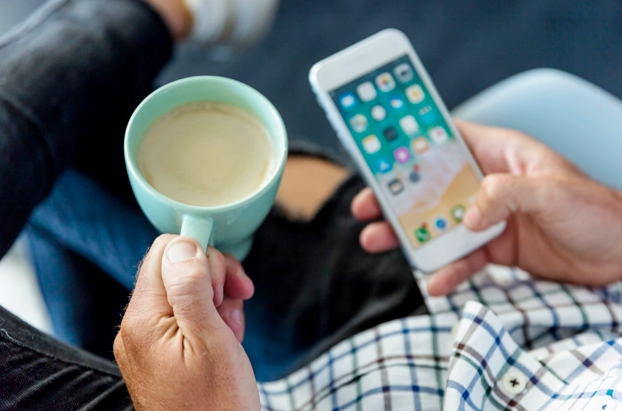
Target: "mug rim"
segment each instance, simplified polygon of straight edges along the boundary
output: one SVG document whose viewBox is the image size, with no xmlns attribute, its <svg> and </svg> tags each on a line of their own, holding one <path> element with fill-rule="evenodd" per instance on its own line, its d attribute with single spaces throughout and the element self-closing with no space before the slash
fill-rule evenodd
<svg viewBox="0 0 622 411">
<path fill-rule="evenodd" d="M 251 202 L 268 190 L 271 186 L 277 182 L 275 178 L 284 168 L 288 153 L 288 139 L 286 127 L 280 114 L 272 102 L 263 94 L 249 85 L 240 81 L 226 77 L 210 75 L 191 76 L 175 80 L 159 87 L 142 100 L 130 117 L 125 133 L 124 142 L 124 154 L 126 166 L 140 184 L 154 197 L 161 201 L 174 203 L 176 209 L 184 212 L 223 211 L 235 207 L 239 207 Z M 250 194 L 234 202 L 213 206 L 200 206 L 184 203 L 171 198 L 163 194 L 153 187 L 144 177 L 138 168 L 134 156 L 130 156 L 130 135 L 137 116 L 146 104 L 155 96 L 165 92 L 169 89 L 185 83 L 205 82 L 228 83 L 246 90 L 257 97 L 262 101 L 268 109 L 269 117 L 276 121 L 276 128 L 282 134 L 283 151 L 279 156 L 275 156 L 275 165 L 269 177 L 261 187 Z M 184 104 L 202 100 L 190 100 L 181 104 Z M 217 99 L 203 101 L 221 101 Z M 142 139 L 145 133 L 139 137 Z M 250 113 L 256 117 L 255 113 Z"/>
</svg>

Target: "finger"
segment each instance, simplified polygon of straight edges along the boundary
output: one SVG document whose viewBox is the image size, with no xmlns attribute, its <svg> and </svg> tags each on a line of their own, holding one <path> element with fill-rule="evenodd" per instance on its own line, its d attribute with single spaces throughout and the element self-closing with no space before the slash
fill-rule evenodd
<svg viewBox="0 0 622 411">
<path fill-rule="evenodd" d="M 471 230 L 478 231 L 486 229 L 495 224 L 506 220 L 515 213 L 533 214 L 546 211 L 551 202 L 552 197 L 557 190 L 556 185 L 553 181 L 543 178 L 532 178 L 507 174 L 494 174 L 485 177 L 477 194 L 474 204 L 470 206 L 465 215 L 463 221 L 464 225 Z"/>
<path fill-rule="evenodd" d="M 465 257 L 439 270 L 431 276 L 427 285 L 427 291 L 432 296 L 439 296 L 446 295 L 453 291 L 458 285 L 479 271 L 489 262 L 488 257 L 484 249 L 480 249 Z"/>
<path fill-rule="evenodd" d="M 151 313 L 154 318 L 172 315 L 172 310 L 167 301 L 167 297 L 161 275 L 161 263 L 165 248 L 177 236 L 166 234 L 158 237 L 153 243 L 148 252 L 143 259 L 139 267 L 136 284 L 132 293 L 132 297 L 128 305 L 124 319 L 130 319 L 135 318 L 134 313 L 140 316 L 144 313 Z"/>
<path fill-rule="evenodd" d="M 515 130 L 481 125 L 460 120 L 456 120 L 456 125 L 481 168 L 484 174 L 501 173 L 523 174 L 530 164 L 535 164 L 545 157 L 551 161 L 562 158 L 546 146 L 533 138 Z"/>
<path fill-rule="evenodd" d="M 224 296 L 224 290 L 226 274 L 226 267 L 225 256 L 216 249 L 212 247 L 208 247 L 206 254 L 207 259 L 209 263 L 209 268 L 212 286 L 213 288 L 213 301 L 217 308 L 222 303 Z"/>
<path fill-rule="evenodd" d="M 399 245 L 399 240 L 389 223 L 385 221 L 380 222 L 375 222 L 368 225 L 362 230 L 359 239 L 360 243 L 363 249 L 370 253 L 375 253 L 388 251 L 397 248 Z"/>
<path fill-rule="evenodd" d="M 225 298 L 227 297 L 235 299 L 246 300 L 250 299 L 254 293 L 254 285 L 251 279 L 246 274 L 241 264 L 233 255 L 225 253 L 224 255 L 226 266 L 226 276 L 224 290 Z"/>
<path fill-rule="evenodd" d="M 186 338 L 199 338 L 203 335 L 218 335 L 224 325 L 216 309 L 214 302 L 214 289 L 212 285 L 212 271 L 219 268 L 218 255 L 223 256 L 219 253 L 214 254 L 214 250 L 206 255 L 198 242 L 190 237 L 179 237 L 168 243 L 161 260 L 161 271 L 162 279 L 166 292 L 168 304 L 172 309 L 176 324 Z M 220 268 L 224 273 L 224 257 Z"/>
<path fill-rule="evenodd" d="M 161 265 L 162 257 L 167 246 L 176 236 L 167 234 L 159 236 L 154 242 L 140 264 L 136 283 L 130 301 L 124 314 L 119 332 L 115 339 L 114 348 L 115 357 L 121 366 L 126 366 L 126 357 L 143 358 L 145 354 L 145 346 L 152 347 L 166 331 L 159 327 L 163 319 L 173 318 L 173 310 L 168 302 L 166 290 L 163 283 L 161 273 Z"/>
<path fill-rule="evenodd" d="M 382 217 L 382 211 L 374 193 L 369 187 L 366 187 L 357 194 L 352 201 L 351 206 L 351 211 L 354 217 L 362 221 L 366 221 Z"/>
<path fill-rule="evenodd" d="M 233 332 L 236 338 L 240 343 L 243 341 L 245 328 L 245 318 L 243 308 L 243 301 L 240 299 L 236 299 L 225 296 L 224 300 L 220 307 L 218 307 L 218 311 L 221 317 Z"/>
</svg>

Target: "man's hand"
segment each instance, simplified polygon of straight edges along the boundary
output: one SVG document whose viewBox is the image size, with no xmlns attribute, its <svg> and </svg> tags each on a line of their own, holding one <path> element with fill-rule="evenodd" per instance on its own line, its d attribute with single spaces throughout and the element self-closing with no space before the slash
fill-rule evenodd
<svg viewBox="0 0 622 411">
<path fill-rule="evenodd" d="M 133 295 L 125 313 L 114 346 L 114 353 L 135 406 L 139 410 L 260 410 L 259 398 L 253 371 L 247 356 L 240 344 L 244 333 L 243 300 L 250 298 L 254 291 L 251 280 L 246 276 L 240 264 L 231 256 L 224 256 L 211 247 L 205 255 L 198 243 L 191 238 L 163 235 L 156 240 L 142 263 Z"/>
<path fill-rule="evenodd" d="M 432 295 L 444 295 L 489 263 L 519 267 L 535 275 L 554 280 L 591 286 L 602 286 L 622 279 L 622 193 L 591 180 L 574 165 L 536 140 L 517 131 L 483 126 L 460 121 L 457 125 L 486 176 L 477 195 L 475 203 L 468 209 L 463 221 L 466 227 L 474 231 L 484 230 L 494 224 L 504 220 L 508 222 L 505 232 L 482 248 L 434 273 L 428 284 L 428 292 Z M 399 242 L 387 221 L 372 222 L 361 232 L 360 243 L 369 252 L 381 252 L 396 248 Z M 352 212 L 356 218 L 366 221 L 381 218 L 381 210 L 371 190 L 366 188 L 352 201 Z"/>
</svg>

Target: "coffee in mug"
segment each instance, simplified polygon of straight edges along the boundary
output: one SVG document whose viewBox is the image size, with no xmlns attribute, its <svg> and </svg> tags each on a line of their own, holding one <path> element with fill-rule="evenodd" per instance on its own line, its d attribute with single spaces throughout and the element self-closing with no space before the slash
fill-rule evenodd
<svg viewBox="0 0 622 411">
<path fill-rule="evenodd" d="M 139 170 L 150 185 L 164 195 L 176 201 L 193 206 L 214 207 L 234 203 L 251 195 L 265 185 L 271 178 L 275 167 L 274 150 L 267 130 L 263 123 L 252 114 L 231 104 L 213 101 L 197 101 L 183 104 L 164 113 L 147 128 L 138 148 L 137 163 Z"/>
<path fill-rule="evenodd" d="M 288 152 L 288 137 L 283 121 L 276 107 L 260 92 L 237 80 L 215 76 L 196 76 L 176 80 L 155 90 L 138 105 L 127 125 L 124 142 L 124 155 L 129 180 L 138 204 L 147 218 L 159 232 L 192 237 L 205 249 L 210 245 L 243 261 L 250 251 L 255 233 L 272 208 L 283 173 Z"/>
</svg>

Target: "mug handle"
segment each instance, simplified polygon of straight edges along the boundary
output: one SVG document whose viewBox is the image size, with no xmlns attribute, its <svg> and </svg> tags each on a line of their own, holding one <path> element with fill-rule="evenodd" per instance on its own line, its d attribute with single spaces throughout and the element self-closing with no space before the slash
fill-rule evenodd
<svg viewBox="0 0 622 411">
<path fill-rule="evenodd" d="M 210 243 L 210 239 L 214 225 L 214 219 L 207 217 L 197 217 L 186 214 L 182 216 L 182 220 L 180 236 L 188 236 L 197 240 L 201 245 L 204 251 L 207 251 L 207 247 Z"/>
</svg>

